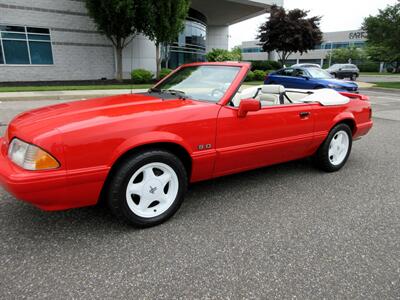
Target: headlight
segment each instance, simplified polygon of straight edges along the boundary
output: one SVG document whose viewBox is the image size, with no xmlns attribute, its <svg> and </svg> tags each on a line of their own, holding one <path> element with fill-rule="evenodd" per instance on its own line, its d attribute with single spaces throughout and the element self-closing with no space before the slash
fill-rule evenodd
<svg viewBox="0 0 400 300">
<path fill-rule="evenodd" d="M 17 165 L 27 170 L 42 170 L 55 169 L 60 166 L 57 160 L 49 154 L 40 148 L 30 144 L 24 142 L 16 138 L 14 138 L 10 144 L 8 151 L 8 155 L 9 159 Z"/>
</svg>

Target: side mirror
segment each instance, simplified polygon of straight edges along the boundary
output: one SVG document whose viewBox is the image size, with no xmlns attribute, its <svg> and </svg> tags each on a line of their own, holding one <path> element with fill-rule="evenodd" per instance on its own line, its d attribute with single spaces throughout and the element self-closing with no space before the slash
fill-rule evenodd
<svg viewBox="0 0 400 300">
<path fill-rule="evenodd" d="M 310 79 L 310 77 L 306 75 L 303 75 L 299 77 L 303 77 L 301 78 L 308 80 Z"/>
<path fill-rule="evenodd" d="M 261 102 L 257 100 L 253 99 L 242 99 L 240 103 L 238 112 L 238 116 L 239 118 L 243 118 L 247 116 L 248 112 L 259 111 L 261 108 Z"/>
</svg>

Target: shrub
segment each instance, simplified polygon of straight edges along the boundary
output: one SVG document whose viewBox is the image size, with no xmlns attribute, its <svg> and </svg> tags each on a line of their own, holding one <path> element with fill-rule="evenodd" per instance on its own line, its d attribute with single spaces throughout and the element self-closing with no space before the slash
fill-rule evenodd
<svg viewBox="0 0 400 300">
<path fill-rule="evenodd" d="M 276 70 L 281 68 L 282 66 L 280 62 L 268 60 L 266 61 L 251 61 L 252 67 L 251 66 L 252 71 L 259 70 L 265 71 L 270 70 Z"/>
<path fill-rule="evenodd" d="M 212 62 L 234 61 L 240 61 L 242 58 L 241 52 L 238 51 L 241 50 L 236 48 L 235 50 L 229 51 L 225 49 L 213 49 L 206 55 L 207 61 Z"/>
<path fill-rule="evenodd" d="M 160 73 L 160 79 L 162 79 L 169 75 L 172 71 L 173 70 L 165 68 L 161 70 Z"/>
<path fill-rule="evenodd" d="M 365 62 L 358 64 L 358 66 L 360 70 L 360 72 L 378 72 L 380 68 L 380 63 L 369 61 L 365 61 Z"/>
<path fill-rule="evenodd" d="M 264 81 L 267 74 L 267 72 L 262 70 L 255 70 L 254 73 L 254 80 L 257 81 Z"/>
<path fill-rule="evenodd" d="M 254 76 L 255 78 L 254 72 L 250 71 L 249 71 L 245 80 L 247 82 L 255 81 L 254 80 Z"/>
<path fill-rule="evenodd" d="M 151 83 L 153 76 L 153 75 L 150 71 L 142 69 L 136 69 L 131 72 L 131 78 L 133 83 L 138 84 Z"/>
</svg>

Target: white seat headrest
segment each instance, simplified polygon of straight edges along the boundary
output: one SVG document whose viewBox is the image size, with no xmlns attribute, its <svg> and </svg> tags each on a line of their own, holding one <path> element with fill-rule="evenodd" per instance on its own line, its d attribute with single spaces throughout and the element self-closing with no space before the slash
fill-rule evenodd
<svg viewBox="0 0 400 300">
<path fill-rule="evenodd" d="M 267 94 L 280 94 L 285 93 L 285 87 L 281 85 L 263 85 L 262 88 L 262 93 Z"/>
</svg>

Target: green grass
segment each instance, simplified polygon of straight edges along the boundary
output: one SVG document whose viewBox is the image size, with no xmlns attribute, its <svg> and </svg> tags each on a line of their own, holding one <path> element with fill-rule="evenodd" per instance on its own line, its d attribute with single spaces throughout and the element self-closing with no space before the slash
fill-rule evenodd
<svg viewBox="0 0 400 300">
<path fill-rule="evenodd" d="M 262 81 L 252 81 L 250 82 L 244 82 L 243 85 L 254 86 L 262 85 L 265 83 Z"/>
<path fill-rule="evenodd" d="M 152 84 L 117 84 L 113 85 L 88 85 L 66 86 L 32 86 L 10 87 L 0 87 L 0 92 L 21 92 L 42 91 L 65 91 L 88 90 L 101 90 L 124 89 L 146 89 L 151 88 Z"/>
<path fill-rule="evenodd" d="M 400 82 L 378 82 L 373 84 L 377 85 L 375 86 L 378 87 L 383 88 L 400 89 Z"/>
<path fill-rule="evenodd" d="M 373 75 L 371 76 L 378 75 L 386 75 L 384 76 L 391 75 L 395 75 L 400 76 L 400 74 L 398 73 L 394 73 L 382 72 L 384 73 L 376 72 L 360 72 L 361 77 L 363 75 Z"/>
</svg>

